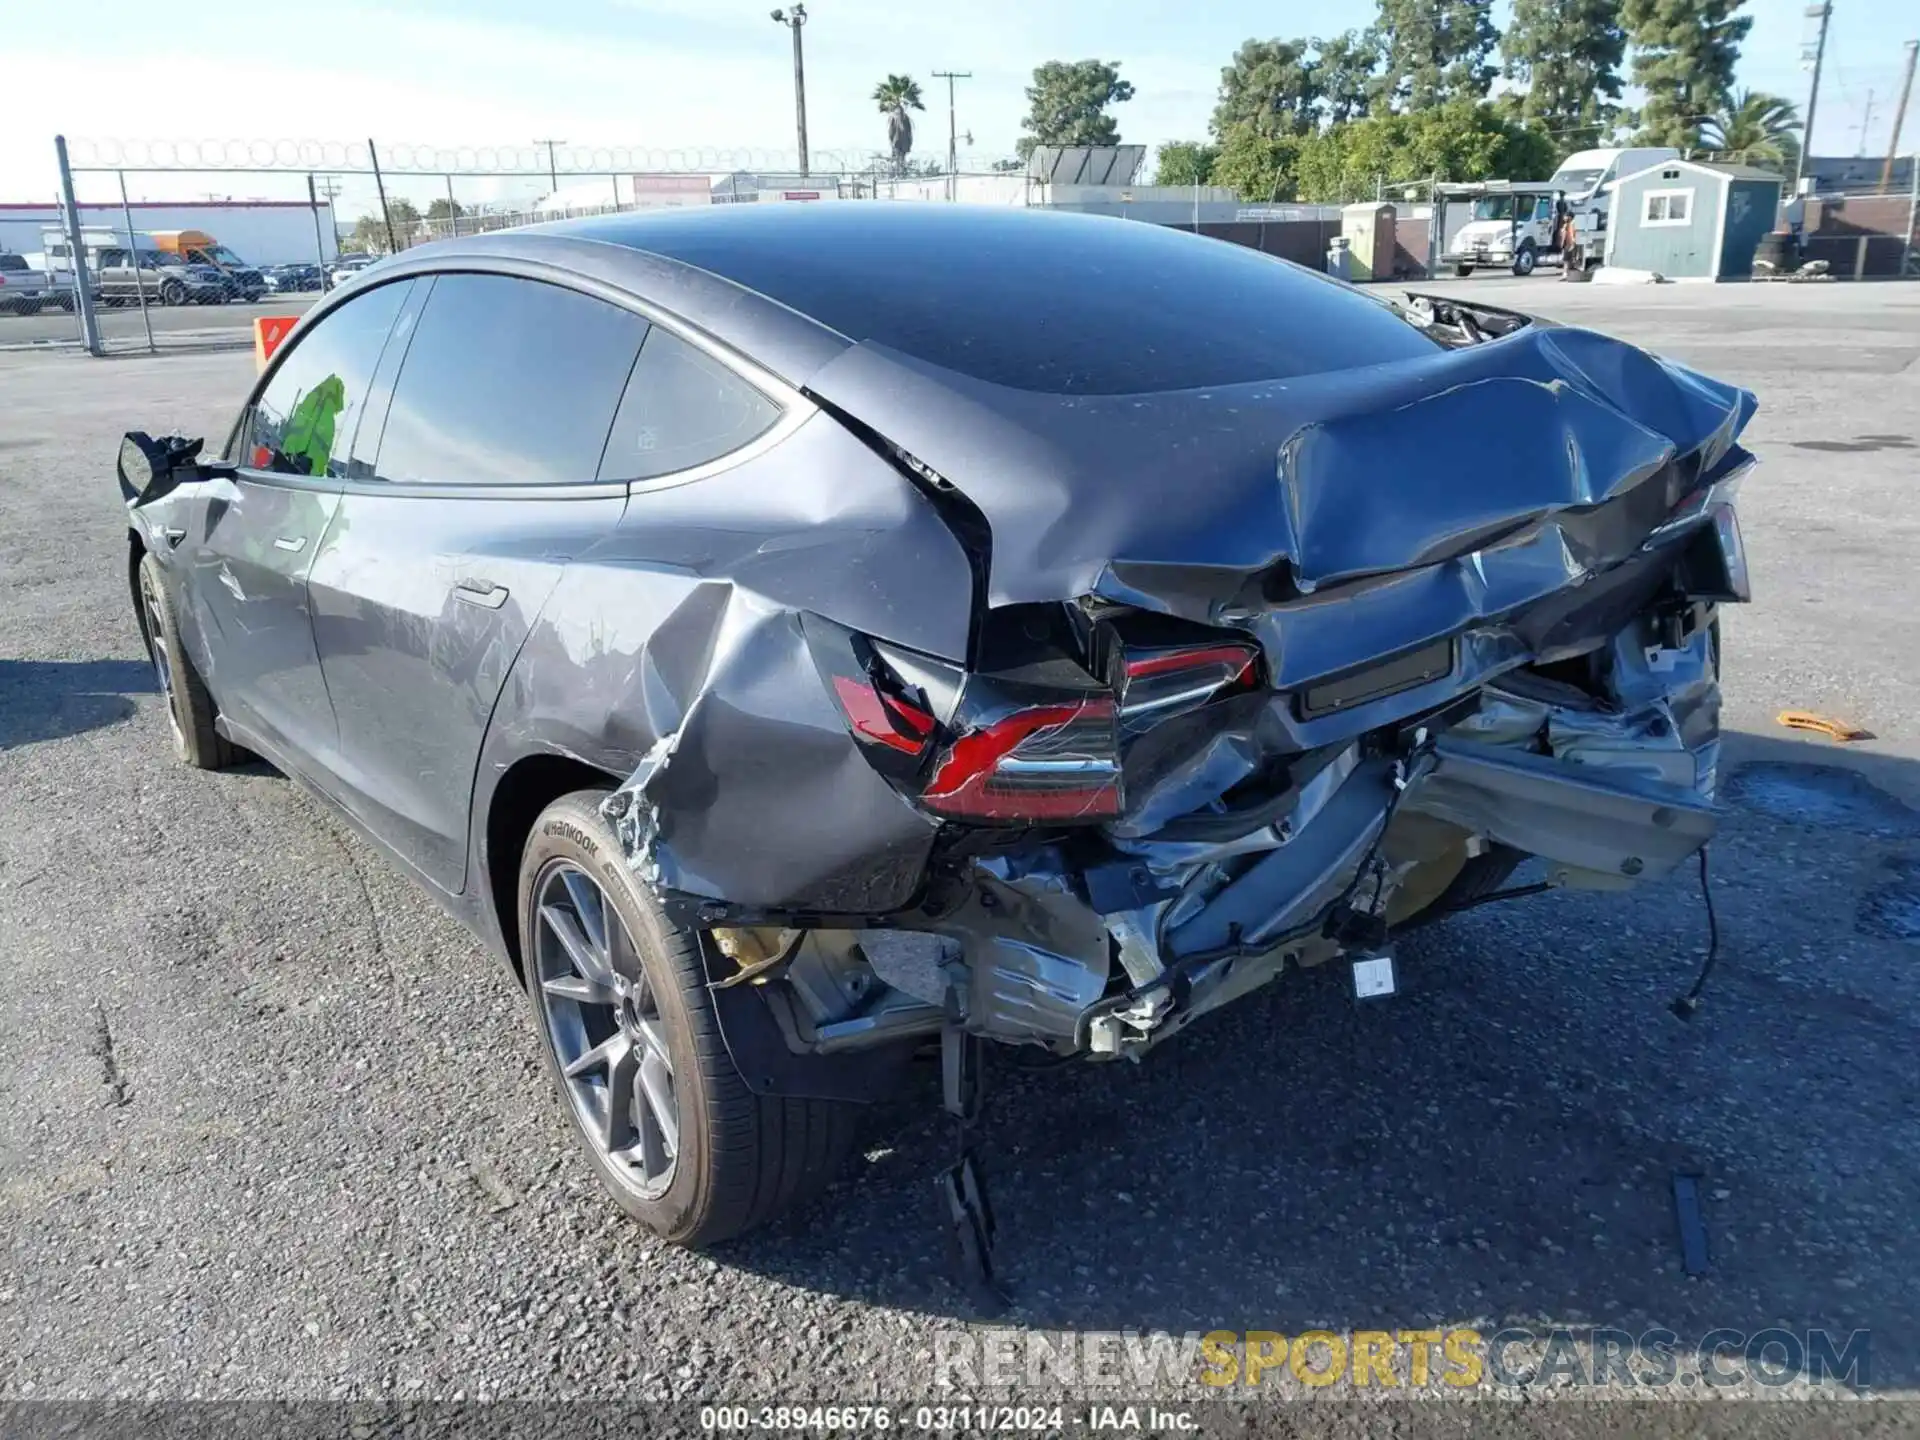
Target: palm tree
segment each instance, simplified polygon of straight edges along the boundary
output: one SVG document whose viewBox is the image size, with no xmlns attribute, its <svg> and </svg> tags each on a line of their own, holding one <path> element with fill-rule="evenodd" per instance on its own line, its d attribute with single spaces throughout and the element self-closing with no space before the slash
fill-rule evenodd
<svg viewBox="0 0 1920 1440">
<path fill-rule="evenodd" d="M 908 75 L 889 74 L 875 89 L 873 97 L 881 113 L 887 116 L 889 146 L 897 173 L 902 169 L 913 144 L 913 128 L 908 110 L 924 110 L 920 86 Z"/>
<path fill-rule="evenodd" d="M 1787 162 L 1798 149 L 1800 124 L 1794 103 L 1782 97 L 1764 92 L 1738 91 L 1722 112 L 1701 122 L 1702 145 L 1718 152 L 1735 154 L 1748 161 Z"/>
</svg>

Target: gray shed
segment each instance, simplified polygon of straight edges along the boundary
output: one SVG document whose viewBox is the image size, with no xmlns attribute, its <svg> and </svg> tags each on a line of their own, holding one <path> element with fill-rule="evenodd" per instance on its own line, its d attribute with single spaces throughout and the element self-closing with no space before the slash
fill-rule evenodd
<svg viewBox="0 0 1920 1440">
<path fill-rule="evenodd" d="M 1617 180 L 1612 187 L 1605 264 L 1615 267 L 1656 272 L 1671 279 L 1720 280 L 1750 278 L 1756 246 L 1776 223 L 1783 177 L 1753 167 L 1670 159 Z"/>
</svg>

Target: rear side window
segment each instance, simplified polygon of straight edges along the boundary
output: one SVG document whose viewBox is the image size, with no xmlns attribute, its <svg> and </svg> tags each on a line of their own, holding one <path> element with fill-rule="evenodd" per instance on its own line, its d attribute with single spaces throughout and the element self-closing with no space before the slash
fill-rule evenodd
<svg viewBox="0 0 1920 1440">
<path fill-rule="evenodd" d="M 601 469 L 601 478 L 612 480 L 643 480 L 693 468 L 737 450 L 768 430 L 780 416 L 779 408 L 744 380 L 700 350 L 667 331 L 655 326 L 648 333 L 618 412 Z"/>
<path fill-rule="evenodd" d="M 26 271 L 30 268 L 24 256 L 13 253 L 0 254 L 0 271 L 19 272 Z"/>
<path fill-rule="evenodd" d="M 648 328 L 642 318 L 600 300 L 550 284 L 497 275 L 443 274 L 438 277 L 414 330 L 395 388 L 375 464 L 380 480 L 412 484 L 534 484 L 591 482 L 596 478 L 617 407 Z"/>
<path fill-rule="evenodd" d="M 253 468 L 302 476 L 344 476 L 348 452 L 386 338 L 410 285 L 405 281 L 380 286 L 354 297 L 325 316 L 303 334 L 281 362 L 251 409 L 244 459 Z"/>
</svg>

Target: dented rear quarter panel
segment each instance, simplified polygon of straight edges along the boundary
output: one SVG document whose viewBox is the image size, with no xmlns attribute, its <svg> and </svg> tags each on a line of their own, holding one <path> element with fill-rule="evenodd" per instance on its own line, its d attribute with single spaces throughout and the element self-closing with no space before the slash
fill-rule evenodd
<svg viewBox="0 0 1920 1440">
<path fill-rule="evenodd" d="M 798 617 L 807 612 L 922 653 L 963 657 L 973 614 L 972 572 L 960 543 L 905 476 L 828 415 L 814 414 L 782 443 L 718 474 L 683 484 L 635 485 L 618 526 L 568 567 L 529 634 L 499 699 L 482 758 L 473 811 L 474 842 L 484 850 L 485 817 L 500 778 L 516 762 L 536 754 L 561 754 L 624 777 L 666 740 L 675 746 L 659 782 L 669 888 L 749 905 L 781 903 L 835 911 L 883 910 L 902 902 L 916 881 L 934 829 L 861 758 L 807 648 Z"/>
</svg>

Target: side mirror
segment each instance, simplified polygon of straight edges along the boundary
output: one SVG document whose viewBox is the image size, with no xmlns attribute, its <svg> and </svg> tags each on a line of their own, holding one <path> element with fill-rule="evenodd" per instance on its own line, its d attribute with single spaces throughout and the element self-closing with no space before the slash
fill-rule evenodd
<svg viewBox="0 0 1920 1440">
<path fill-rule="evenodd" d="M 127 432 L 123 437 L 117 461 L 118 482 L 123 497 L 130 506 L 154 502 L 186 481 L 207 478 L 219 471 L 198 462 L 204 439 L 169 436 L 157 440 L 144 432 Z"/>
</svg>

